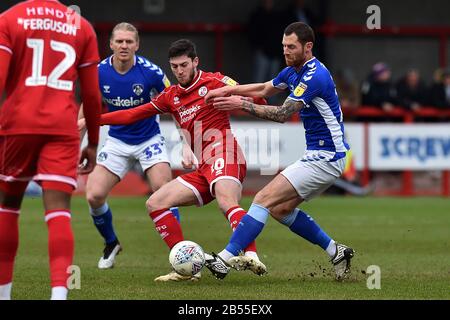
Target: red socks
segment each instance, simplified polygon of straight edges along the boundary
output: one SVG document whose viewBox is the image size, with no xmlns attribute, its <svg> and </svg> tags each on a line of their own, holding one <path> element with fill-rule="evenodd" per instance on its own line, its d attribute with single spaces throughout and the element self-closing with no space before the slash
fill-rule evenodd
<svg viewBox="0 0 450 320">
<path fill-rule="evenodd" d="M 226 213 L 226 217 L 230 223 L 230 227 L 232 228 L 233 232 L 242 218 L 246 213 L 247 212 L 240 207 L 238 206 L 229 209 Z M 257 252 L 255 240 L 243 251 L 247 252 L 248 251 Z"/>
<path fill-rule="evenodd" d="M 67 288 L 67 281 L 69 274 L 67 271 L 68 267 L 72 265 L 74 250 L 74 239 L 71 226 L 70 212 L 67 210 L 61 209 L 63 210 L 50 210 L 45 213 L 45 218 L 48 228 L 48 246 L 50 267 L 51 287 L 62 286 Z"/>
<path fill-rule="evenodd" d="M 17 251 L 19 239 L 18 222 L 18 218 L 20 213 L 19 209 L 4 208 L 0 206 L 0 285 L 8 284 L 12 282 L 13 274 L 14 262 Z"/>
<path fill-rule="evenodd" d="M 178 221 L 171 212 L 168 208 L 154 211 L 149 214 L 155 224 L 155 228 L 162 238 L 166 243 L 170 249 L 179 242 L 184 240 L 181 227 Z"/>
</svg>

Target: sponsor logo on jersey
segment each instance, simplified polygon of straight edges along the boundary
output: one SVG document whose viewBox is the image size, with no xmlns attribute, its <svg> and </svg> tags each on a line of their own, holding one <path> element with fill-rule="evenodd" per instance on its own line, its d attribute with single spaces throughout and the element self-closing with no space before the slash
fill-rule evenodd
<svg viewBox="0 0 450 320">
<path fill-rule="evenodd" d="M 110 86 L 108 85 L 104 85 L 103 88 L 104 93 L 110 93 Z"/>
<path fill-rule="evenodd" d="M 141 84 L 133 84 L 132 87 L 133 91 L 136 95 L 140 96 L 144 90 L 144 86 Z"/>
<path fill-rule="evenodd" d="M 196 116 L 196 112 L 201 109 L 201 106 L 199 105 L 195 105 L 187 109 L 185 106 L 183 106 L 178 110 L 180 118 L 181 119 L 180 124 L 182 124 L 191 120 Z"/>
<path fill-rule="evenodd" d="M 142 96 L 140 99 L 136 99 L 132 97 L 131 97 L 127 99 L 123 99 L 119 96 L 116 98 L 111 98 L 113 99 L 105 98 L 104 101 L 108 104 L 117 107 L 132 107 L 140 105 L 145 103 L 144 99 Z"/>
<path fill-rule="evenodd" d="M 199 96 L 203 97 L 207 94 L 208 90 L 206 86 L 202 86 L 198 91 Z"/>
<path fill-rule="evenodd" d="M 229 77 L 227 76 L 225 76 L 221 81 L 227 85 L 232 86 L 236 86 L 237 84 L 237 82 Z"/>
<path fill-rule="evenodd" d="M 300 82 L 298 86 L 295 88 L 294 93 L 295 96 L 298 97 L 302 96 L 306 89 L 307 89 L 307 85 L 301 82 Z"/>
</svg>

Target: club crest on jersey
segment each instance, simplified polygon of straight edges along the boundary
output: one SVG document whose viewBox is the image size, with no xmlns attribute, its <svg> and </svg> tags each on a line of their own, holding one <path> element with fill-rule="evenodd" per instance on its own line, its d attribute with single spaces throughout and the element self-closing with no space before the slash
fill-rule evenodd
<svg viewBox="0 0 450 320">
<path fill-rule="evenodd" d="M 144 90 L 143 85 L 141 84 L 133 84 L 132 89 L 133 87 L 133 91 L 136 95 L 140 96 Z"/>
<path fill-rule="evenodd" d="M 108 85 L 104 85 L 103 88 L 104 93 L 110 93 L 110 86 Z"/>
<path fill-rule="evenodd" d="M 173 103 L 175 104 L 175 105 L 180 103 L 180 101 L 179 97 L 175 96 L 174 99 Z"/>
<path fill-rule="evenodd" d="M 307 89 L 307 85 L 301 82 L 300 82 L 298 86 L 295 88 L 294 92 L 293 92 L 296 97 L 298 97 L 302 96 L 306 89 Z"/>
<path fill-rule="evenodd" d="M 202 86 L 198 91 L 199 96 L 203 97 L 207 94 L 208 90 L 206 86 Z"/>
</svg>

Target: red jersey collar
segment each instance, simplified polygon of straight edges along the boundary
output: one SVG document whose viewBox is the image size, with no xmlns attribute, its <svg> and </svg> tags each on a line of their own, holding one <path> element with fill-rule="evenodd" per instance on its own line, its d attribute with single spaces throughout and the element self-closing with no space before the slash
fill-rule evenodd
<svg viewBox="0 0 450 320">
<path fill-rule="evenodd" d="M 184 91 L 188 91 L 195 86 L 198 82 L 202 74 L 202 70 L 198 70 L 198 74 L 197 77 L 194 78 L 192 83 L 188 86 L 190 87 L 185 88 L 183 87 L 179 84 L 178 83 L 178 88 Z"/>
</svg>

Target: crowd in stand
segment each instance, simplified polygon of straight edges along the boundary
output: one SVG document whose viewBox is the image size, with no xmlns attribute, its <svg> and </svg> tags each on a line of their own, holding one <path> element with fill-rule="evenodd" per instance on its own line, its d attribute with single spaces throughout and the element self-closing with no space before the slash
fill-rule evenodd
<svg viewBox="0 0 450 320">
<path fill-rule="evenodd" d="M 418 111 L 424 108 L 430 107 L 443 110 L 450 110 L 450 69 L 437 69 L 434 74 L 433 80 L 429 84 L 424 80 L 417 69 L 412 68 L 407 71 L 398 81 L 394 82 L 392 78 L 392 73 L 388 65 L 382 62 L 374 64 L 368 77 L 359 85 L 352 75 L 351 70 L 341 70 L 336 73 L 335 80 L 337 89 L 341 102 L 342 108 L 357 108 L 362 105 L 376 107 L 384 111 L 390 112 L 396 108 L 408 111 Z"/>
</svg>

